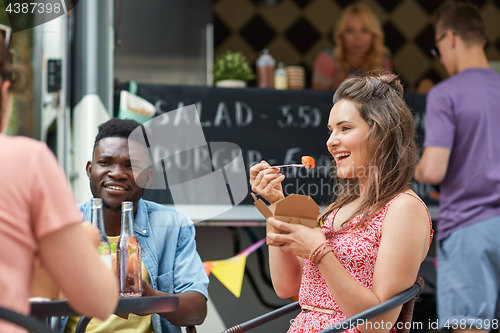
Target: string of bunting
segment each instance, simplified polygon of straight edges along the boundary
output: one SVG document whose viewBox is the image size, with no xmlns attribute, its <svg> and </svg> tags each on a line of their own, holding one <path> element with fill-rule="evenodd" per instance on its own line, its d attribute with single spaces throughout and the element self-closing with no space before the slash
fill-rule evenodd
<svg viewBox="0 0 500 333">
<path fill-rule="evenodd" d="M 253 244 L 244 250 L 232 257 L 224 260 L 208 261 L 203 262 L 204 268 L 208 277 L 212 273 L 223 285 L 237 297 L 240 298 L 246 262 L 246 257 L 259 248 L 264 244 L 266 239 L 265 238 Z"/>
</svg>

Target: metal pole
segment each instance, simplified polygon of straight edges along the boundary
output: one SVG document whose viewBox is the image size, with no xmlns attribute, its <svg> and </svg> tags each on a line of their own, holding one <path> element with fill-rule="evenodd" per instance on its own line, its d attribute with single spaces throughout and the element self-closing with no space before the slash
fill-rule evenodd
<svg viewBox="0 0 500 333">
<path fill-rule="evenodd" d="M 74 34 L 72 52 L 72 71 L 73 75 L 72 79 L 73 139 L 74 168 L 72 177 L 72 183 L 77 201 L 84 201 L 89 199 L 91 195 L 85 170 L 86 162 L 92 159 L 92 154 L 94 139 L 97 132 L 97 126 L 111 117 L 113 112 L 113 60 L 114 40 L 113 17 L 113 0 L 86 0 L 80 2 L 74 9 Z"/>
<path fill-rule="evenodd" d="M 206 85 L 208 86 L 212 86 L 213 84 L 212 66 L 214 59 L 214 28 L 212 23 L 208 23 L 206 26 Z"/>
</svg>

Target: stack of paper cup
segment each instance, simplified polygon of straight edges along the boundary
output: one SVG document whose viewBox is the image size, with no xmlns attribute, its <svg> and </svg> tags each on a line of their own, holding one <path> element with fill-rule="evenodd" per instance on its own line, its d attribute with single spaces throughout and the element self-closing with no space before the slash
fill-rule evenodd
<svg viewBox="0 0 500 333">
<path fill-rule="evenodd" d="M 301 66 L 287 66 L 286 69 L 288 80 L 288 88 L 291 89 L 304 89 L 305 85 L 305 68 Z"/>
</svg>

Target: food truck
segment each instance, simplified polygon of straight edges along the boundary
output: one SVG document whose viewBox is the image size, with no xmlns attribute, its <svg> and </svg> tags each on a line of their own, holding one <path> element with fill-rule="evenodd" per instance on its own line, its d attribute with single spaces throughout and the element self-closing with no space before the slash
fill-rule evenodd
<svg viewBox="0 0 500 333">
<path fill-rule="evenodd" d="M 314 169 L 290 168 L 283 171 L 287 178 L 284 187 L 285 194 L 309 194 L 321 208 L 331 200 L 335 185 L 332 181 L 331 157 L 325 147 L 326 136 L 317 135 L 324 128 L 331 105 L 332 93 L 307 90 L 282 90 L 250 88 L 237 89 L 213 87 L 211 68 L 214 58 L 214 24 L 209 1 L 161 1 L 81 0 L 77 1 L 61 1 L 63 14 L 53 17 L 46 13 L 33 16 L 33 103 L 39 119 L 39 137 L 53 150 L 70 181 L 78 202 L 87 201 L 91 196 L 85 165 L 91 159 L 94 140 L 98 125 L 110 118 L 139 109 L 153 111 L 144 122 L 146 126 L 168 135 L 151 143 L 152 164 L 162 180 L 145 192 L 144 198 L 175 207 L 187 214 L 196 224 L 198 252 L 204 262 L 220 264 L 265 238 L 265 220 L 253 203 L 248 184 L 248 168 L 263 159 L 273 164 L 300 163 L 302 155 L 310 155 L 317 161 Z M 245 261 L 228 276 L 210 274 L 208 317 L 198 332 L 218 332 L 293 301 L 276 297 L 270 281 L 266 245 L 247 254 Z M 408 100 L 412 104 L 418 132 L 423 133 L 425 97 L 410 94 Z M 428 197 L 430 187 L 415 183 L 411 187 L 430 204 L 431 215 L 436 216 L 437 204 Z M 289 326 L 293 313 L 266 325 L 267 331 L 283 331 Z M 430 298 L 433 294 L 431 288 L 427 292 Z"/>
</svg>

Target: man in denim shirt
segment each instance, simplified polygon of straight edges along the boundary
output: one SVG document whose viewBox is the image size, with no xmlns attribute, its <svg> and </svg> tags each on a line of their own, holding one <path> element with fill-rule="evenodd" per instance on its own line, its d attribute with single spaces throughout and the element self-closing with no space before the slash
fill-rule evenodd
<svg viewBox="0 0 500 333">
<path fill-rule="evenodd" d="M 143 161 L 134 161 L 134 166 L 148 160 L 147 151 L 141 143 L 127 139 L 131 132 L 141 124 L 134 121 L 114 118 L 99 126 L 99 131 L 94 144 L 93 160 L 88 162 L 86 167 L 93 196 L 103 199 L 103 210 L 106 232 L 109 237 L 121 235 L 121 202 L 132 201 L 134 210 L 134 228 L 142 248 L 143 271 L 147 278 L 143 279 L 142 296 L 154 296 L 175 294 L 179 299 L 178 311 L 142 316 L 130 315 L 127 320 L 113 315 L 106 322 L 90 321 L 88 328 L 94 332 L 123 332 L 133 330 L 137 332 L 181 332 L 180 326 L 200 325 L 206 317 L 206 307 L 208 280 L 200 258 L 196 251 L 195 236 L 195 229 L 191 220 L 175 209 L 141 199 L 144 190 L 153 180 L 153 171 L 143 172 L 138 178 L 134 179 L 130 157 L 145 153 Z M 87 221 L 91 220 L 91 205 L 89 201 L 78 205 Z M 66 325 L 66 332 L 73 332 L 75 319 L 71 318 Z"/>
</svg>

